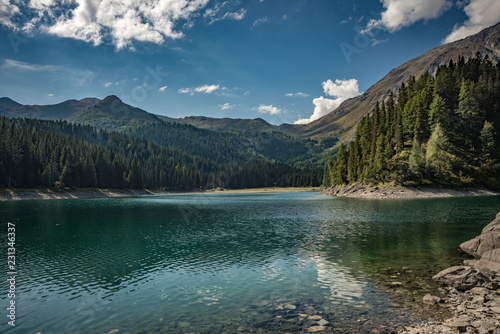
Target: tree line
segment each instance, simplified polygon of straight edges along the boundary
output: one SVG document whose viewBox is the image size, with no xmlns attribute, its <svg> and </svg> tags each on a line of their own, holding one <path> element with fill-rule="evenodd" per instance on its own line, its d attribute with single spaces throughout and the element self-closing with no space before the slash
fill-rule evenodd
<svg viewBox="0 0 500 334">
<path fill-rule="evenodd" d="M 275 186 L 319 186 L 322 178 L 322 170 L 295 167 L 289 164 L 271 159 L 251 149 L 237 153 L 235 149 L 223 143 L 225 138 L 215 134 L 207 134 L 221 140 L 209 142 L 203 147 L 196 146 L 193 138 L 193 146 L 168 143 L 168 138 L 162 146 L 159 131 L 165 129 L 159 125 L 138 126 L 136 132 L 124 133 L 97 129 L 87 125 L 78 125 L 62 121 L 47 121 L 35 119 L 13 119 L 0 117 L 0 186 L 21 188 L 52 187 L 58 189 L 96 187 L 100 188 L 137 189 L 141 188 L 183 190 L 218 188 L 241 188 Z M 152 137 L 157 136 L 156 141 L 141 137 L 141 132 Z M 163 138 L 173 137 L 173 134 L 164 133 Z M 152 131 L 158 126 L 158 132 Z"/>
<path fill-rule="evenodd" d="M 467 61 L 461 56 L 455 63 L 452 59 L 447 65 L 439 66 L 435 76 L 426 73 L 419 78 L 411 77 L 400 86 L 397 96 L 391 92 L 385 101 L 377 102 L 372 112 L 361 119 L 351 142 L 340 146 L 335 159 L 329 159 L 325 168 L 323 181 L 324 185 L 339 185 L 357 182 L 378 183 L 391 183 L 408 186 L 439 185 L 455 187 L 474 186 L 500 187 L 500 62 L 495 64 L 487 57 L 483 58 L 479 54 Z"/>
</svg>

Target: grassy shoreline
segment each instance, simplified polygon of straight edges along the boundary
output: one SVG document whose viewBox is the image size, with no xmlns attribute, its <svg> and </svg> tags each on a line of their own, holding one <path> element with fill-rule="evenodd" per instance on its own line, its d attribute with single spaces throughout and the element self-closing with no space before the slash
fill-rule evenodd
<svg viewBox="0 0 500 334">
<path fill-rule="evenodd" d="M 91 198 L 111 198 L 120 197 L 143 196 L 177 194 L 203 194 L 224 193 L 233 194 L 256 193 L 289 192 L 316 192 L 322 190 L 318 187 L 289 187 L 285 188 L 273 187 L 265 188 L 237 189 L 220 189 L 184 191 L 174 191 L 154 190 L 142 189 L 138 190 L 120 189 L 101 189 L 93 188 L 79 189 L 62 192 L 58 192 L 53 189 L 48 188 L 28 189 L 20 189 L 4 188 L 0 189 L 0 201 L 25 200 L 37 200 Z"/>
</svg>

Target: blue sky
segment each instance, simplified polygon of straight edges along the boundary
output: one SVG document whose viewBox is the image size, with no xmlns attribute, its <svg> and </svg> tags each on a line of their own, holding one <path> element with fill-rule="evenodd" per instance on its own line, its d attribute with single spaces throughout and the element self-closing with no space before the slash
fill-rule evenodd
<svg viewBox="0 0 500 334">
<path fill-rule="evenodd" d="M 362 93 L 393 68 L 447 41 L 457 40 L 500 21 L 500 2 L 496 0 L 471 0 L 467 1 L 433 0 L 332 1 L 328 0 L 148 0 L 138 1 L 116 0 L 32 0 L 28 1 L 0 0 L 0 96 L 7 96 L 23 104 L 55 104 L 65 100 L 92 97 L 103 98 L 114 93 L 125 102 L 153 113 L 174 117 L 201 115 L 214 117 L 249 118 L 261 117 L 274 124 L 301 122 L 306 123 L 331 111 L 345 99 Z"/>
</svg>

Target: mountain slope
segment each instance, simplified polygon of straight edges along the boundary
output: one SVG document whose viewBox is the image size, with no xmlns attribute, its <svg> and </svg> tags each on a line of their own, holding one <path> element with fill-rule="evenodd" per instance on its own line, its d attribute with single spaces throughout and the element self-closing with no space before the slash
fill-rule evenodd
<svg viewBox="0 0 500 334">
<path fill-rule="evenodd" d="M 23 106 L 19 103 L 7 97 L 4 97 L 0 98 L 0 107 L 15 108 Z"/>
<path fill-rule="evenodd" d="M 92 105 L 82 100 L 70 100 L 54 105 L 22 105 L 8 98 L 2 98 L 0 105 L 0 115 L 16 118 L 36 118 L 46 120 L 63 120 L 72 121 L 81 112 Z"/>
<path fill-rule="evenodd" d="M 450 59 L 457 61 L 458 57 L 462 55 L 466 59 L 474 57 L 478 51 L 483 57 L 487 55 L 492 60 L 496 62 L 500 60 L 500 22 L 494 26 L 461 40 L 439 46 L 418 57 L 413 59 L 390 71 L 387 75 L 372 86 L 363 94 L 357 97 L 344 101 L 339 107 L 323 117 L 306 125 L 283 125 L 279 128 L 286 133 L 304 138 L 325 137 L 332 136 L 337 137 L 343 141 L 349 138 L 353 135 L 357 124 L 361 118 L 373 109 L 375 102 L 386 98 L 392 90 L 396 94 L 399 86 L 411 76 L 419 77 L 426 72 L 434 74 L 439 65 L 449 64 Z"/>
<path fill-rule="evenodd" d="M 251 119 L 216 118 L 212 118 L 203 116 L 191 116 L 180 119 L 171 118 L 164 116 L 156 115 L 161 119 L 167 122 L 172 123 L 188 124 L 196 127 L 202 129 L 217 131 L 235 131 L 253 134 L 277 131 L 279 131 L 278 127 L 270 124 L 261 118 Z"/>
<path fill-rule="evenodd" d="M 104 128 L 110 130 L 120 129 L 137 123 L 148 122 L 156 122 L 161 120 L 158 117 L 143 110 L 129 105 L 122 102 L 118 97 L 111 95 L 101 101 L 79 113 L 72 121 L 78 124 L 90 125 L 99 128 Z"/>
</svg>

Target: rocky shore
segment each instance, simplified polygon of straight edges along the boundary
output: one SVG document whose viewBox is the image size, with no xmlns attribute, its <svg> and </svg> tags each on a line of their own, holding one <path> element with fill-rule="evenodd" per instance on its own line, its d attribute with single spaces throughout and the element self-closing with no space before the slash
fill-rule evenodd
<svg viewBox="0 0 500 334">
<path fill-rule="evenodd" d="M 398 333 L 412 334 L 421 333 L 431 334 L 446 333 L 500 333 L 500 213 L 498 213 L 495 220 L 486 226 L 479 236 L 460 245 L 462 250 L 474 256 L 475 260 L 466 260 L 463 265 L 449 268 L 442 271 L 432 278 L 442 285 L 439 296 L 424 295 L 424 303 L 437 304 L 451 311 L 452 317 L 444 321 L 431 321 L 407 327 Z"/>
<path fill-rule="evenodd" d="M 97 189 L 90 189 L 82 191 L 78 191 L 56 192 L 50 189 L 32 190 L 14 190 L 8 189 L 0 192 L 0 201 L 21 200 L 37 200 L 60 199 L 74 199 L 78 198 L 82 199 L 87 198 L 105 198 L 133 196 L 156 195 L 168 194 L 171 192 L 148 190 L 119 190 Z"/>
<path fill-rule="evenodd" d="M 500 191 L 495 191 L 486 189 L 470 188 L 444 189 L 446 188 L 411 188 L 400 186 L 389 185 L 385 186 L 374 185 L 359 183 L 339 186 L 333 186 L 323 189 L 319 194 L 341 197 L 377 199 L 397 199 L 450 197 L 473 196 L 491 196 L 500 195 Z"/>
</svg>

